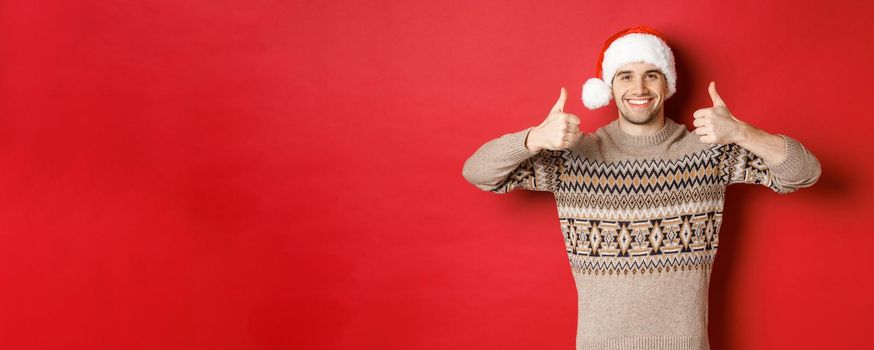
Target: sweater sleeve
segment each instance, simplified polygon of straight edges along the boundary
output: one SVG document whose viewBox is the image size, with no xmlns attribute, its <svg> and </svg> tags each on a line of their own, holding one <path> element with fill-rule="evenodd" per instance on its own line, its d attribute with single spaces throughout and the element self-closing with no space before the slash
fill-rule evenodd
<svg viewBox="0 0 874 350">
<path fill-rule="evenodd" d="M 821 167 L 818 159 L 797 140 L 781 134 L 780 136 L 784 139 L 786 150 L 786 157 L 780 162 L 776 164 L 769 164 L 748 150 L 735 144 L 725 145 L 726 149 L 723 160 L 721 164 L 723 176 L 726 180 L 726 184 L 743 183 L 764 185 L 781 194 L 791 193 L 799 189 L 811 186 L 819 179 L 821 172 Z"/>
<path fill-rule="evenodd" d="M 554 192 L 556 187 L 563 162 L 561 156 L 561 151 L 543 150 L 536 153 L 529 150 L 525 145 L 526 139 L 533 126 L 520 131 L 503 135 L 484 144 L 471 156 L 464 163 L 462 174 L 467 181 L 482 190 L 501 194 L 517 189 Z"/>
</svg>

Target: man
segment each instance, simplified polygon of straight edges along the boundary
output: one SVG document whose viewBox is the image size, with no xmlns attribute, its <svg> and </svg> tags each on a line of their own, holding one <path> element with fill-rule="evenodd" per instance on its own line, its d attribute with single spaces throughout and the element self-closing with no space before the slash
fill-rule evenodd
<svg viewBox="0 0 874 350">
<path fill-rule="evenodd" d="M 713 260 L 716 256 L 726 186 L 737 183 L 760 184 L 782 194 L 815 184 L 820 174 L 820 163 L 803 145 L 788 136 L 769 134 L 733 116 L 711 81 L 708 90 L 714 106 L 694 111 L 694 132 L 664 116 L 664 101 L 676 92 L 676 73 L 673 54 L 658 32 L 648 27 L 636 26 L 617 33 L 606 42 L 598 62 L 597 78 L 588 79 L 583 88 L 583 103 L 591 110 L 615 102 L 620 118 L 585 136 L 579 131 L 580 118 L 564 111 L 567 92 L 562 87 L 559 99 L 541 124 L 518 132 L 506 134 L 481 146 L 464 164 L 463 177 L 479 189 L 501 194 L 517 189 L 554 192 L 558 209 L 559 221 L 578 292 L 577 349 L 710 349 L 707 334 L 708 289 Z"/>
</svg>

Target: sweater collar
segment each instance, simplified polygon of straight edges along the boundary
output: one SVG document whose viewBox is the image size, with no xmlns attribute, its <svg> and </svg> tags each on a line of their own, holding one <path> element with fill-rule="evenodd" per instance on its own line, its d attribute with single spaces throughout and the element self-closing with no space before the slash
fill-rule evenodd
<svg viewBox="0 0 874 350">
<path fill-rule="evenodd" d="M 680 125 L 666 117 L 664 126 L 656 133 L 649 135 L 636 136 L 627 133 L 620 129 L 618 119 L 613 121 L 605 126 L 605 130 L 611 139 L 617 143 L 622 145 L 643 147 L 644 146 L 652 146 L 657 145 L 667 140 L 677 129 Z"/>
</svg>

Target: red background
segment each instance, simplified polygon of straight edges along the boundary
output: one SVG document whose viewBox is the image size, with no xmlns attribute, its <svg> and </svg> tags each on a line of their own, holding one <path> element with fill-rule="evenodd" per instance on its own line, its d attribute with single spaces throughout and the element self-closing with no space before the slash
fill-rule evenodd
<svg viewBox="0 0 874 350">
<path fill-rule="evenodd" d="M 734 115 L 769 132 L 788 134 L 804 143 L 823 163 L 823 176 L 817 185 L 783 197 L 761 186 L 732 186 L 727 194 L 726 219 L 711 286 L 710 332 L 713 349 L 855 349 L 869 346 L 874 298 L 871 217 L 872 207 L 871 162 L 872 4 L 864 1 L 795 2 L 722 1 L 652 2 L 502 2 L 58 1 L 0 1 L 0 348 L 19 349 L 572 349 L 576 327 L 576 297 L 551 194 L 519 191 L 500 196 L 477 190 L 460 176 L 464 160 L 485 141 L 540 123 L 565 85 L 572 96 L 565 110 L 578 115 L 589 132 L 617 117 L 614 106 L 590 112 L 580 102 L 581 84 L 592 75 L 598 51 L 608 35 L 634 24 L 648 24 L 664 32 L 678 57 L 678 93 L 667 102 L 667 115 L 690 126 L 691 112 L 710 105 L 706 84 L 712 79 Z"/>
</svg>

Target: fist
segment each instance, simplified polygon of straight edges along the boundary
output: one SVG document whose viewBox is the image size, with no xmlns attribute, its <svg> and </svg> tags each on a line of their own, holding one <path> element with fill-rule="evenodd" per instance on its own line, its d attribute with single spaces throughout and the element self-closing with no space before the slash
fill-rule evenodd
<svg viewBox="0 0 874 350">
<path fill-rule="evenodd" d="M 544 121 L 531 130 L 526 141 L 526 146 L 531 150 L 535 152 L 545 149 L 554 150 L 560 150 L 568 148 L 576 144 L 582 135 L 579 129 L 580 119 L 575 115 L 563 112 L 567 96 L 566 88 L 561 87 L 559 99 L 552 108 Z"/>
<path fill-rule="evenodd" d="M 715 82 L 711 82 L 708 89 L 713 103 L 713 107 L 699 109 L 693 113 L 694 120 L 693 125 L 695 126 L 694 133 L 699 136 L 699 140 L 705 143 L 726 144 L 735 143 L 742 140 L 749 126 L 732 115 L 725 103 L 718 94 L 715 87 Z"/>
</svg>

